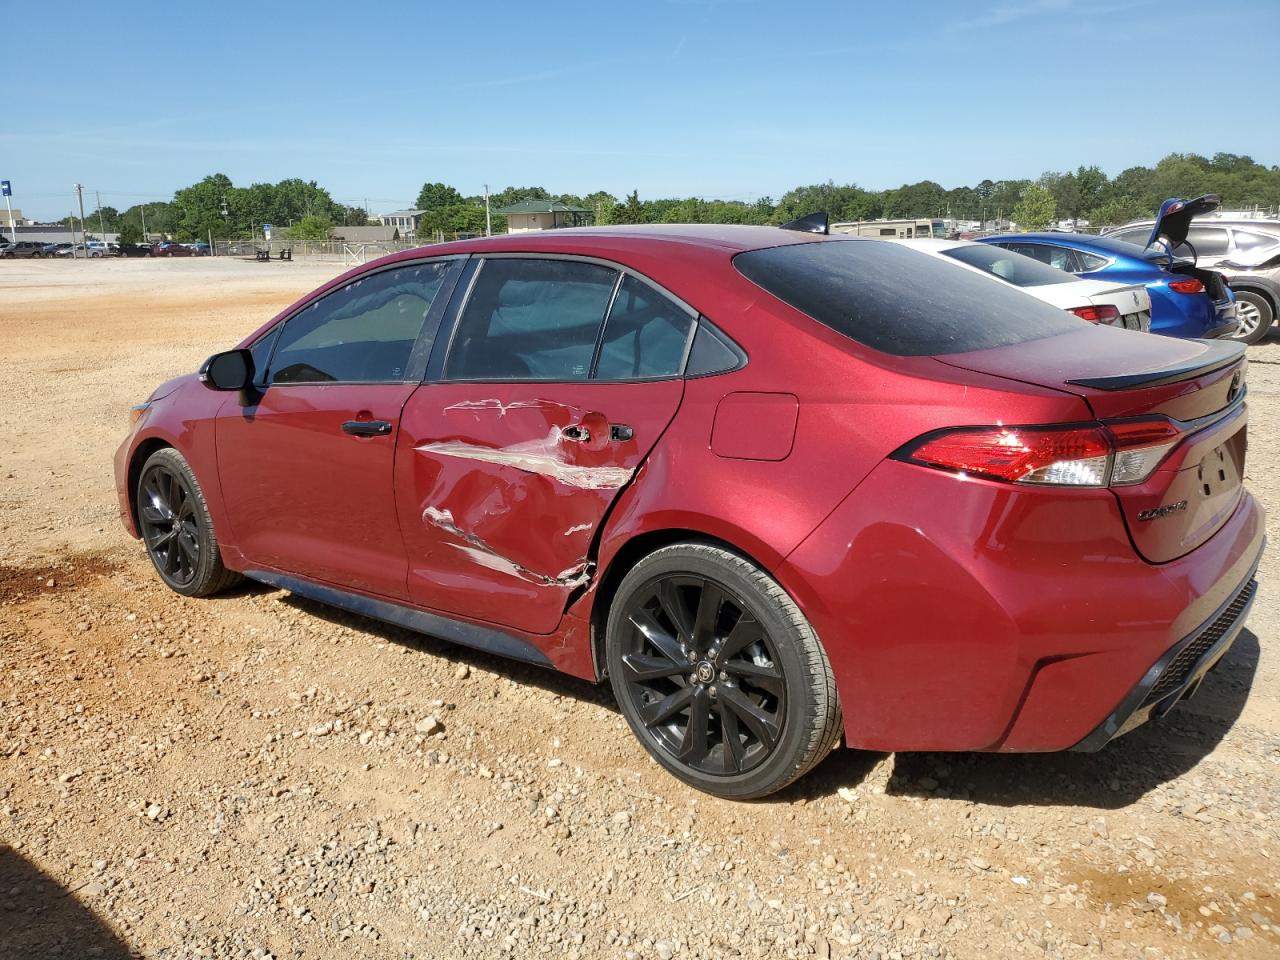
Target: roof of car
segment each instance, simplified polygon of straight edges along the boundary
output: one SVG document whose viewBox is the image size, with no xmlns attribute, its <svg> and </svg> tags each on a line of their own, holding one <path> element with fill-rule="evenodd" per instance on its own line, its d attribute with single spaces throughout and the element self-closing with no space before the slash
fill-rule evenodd
<svg viewBox="0 0 1280 960">
<path fill-rule="evenodd" d="M 858 239 L 850 237 L 830 237 L 767 226 L 711 224 L 642 224 L 564 228 L 551 230 L 511 233 L 435 245 L 430 248 L 432 254 L 495 251 L 514 251 L 579 252 L 584 247 L 598 242 L 613 247 L 630 244 L 640 247 L 678 245 L 717 249 L 732 253 L 755 249 L 828 239 L 837 240 Z"/>
</svg>

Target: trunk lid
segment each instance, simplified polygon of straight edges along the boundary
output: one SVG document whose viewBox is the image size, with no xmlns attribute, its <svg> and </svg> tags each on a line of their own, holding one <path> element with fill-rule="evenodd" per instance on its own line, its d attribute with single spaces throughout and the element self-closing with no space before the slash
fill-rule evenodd
<svg viewBox="0 0 1280 960">
<path fill-rule="evenodd" d="M 1148 247 L 1152 246 L 1162 237 L 1167 238 L 1171 250 L 1177 248 L 1186 241 L 1190 224 L 1194 218 L 1214 211 L 1220 206 L 1219 195 L 1209 194 L 1190 200 L 1171 198 L 1162 203 L 1147 243 Z"/>
<path fill-rule="evenodd" d="M 1073 393 L 1085 401 L 1100 421 L 1160 415 L 1180 423 L 1184 435 L 1158 468 L 1141 484 L 1112 486 L 1135 549 L 1145 559 L 1157 564 L 1181 557 L 1209 539 L 1228 519 L 1241 499 L 1247 440 L 1247 410 L 1244 400 L 1245 349 L 1233 341 L 1180 340 L 1139 334 L 1095 325 L 1062 335 L 995 349 L 934 357 L 938 363 Z"/>
</svg>

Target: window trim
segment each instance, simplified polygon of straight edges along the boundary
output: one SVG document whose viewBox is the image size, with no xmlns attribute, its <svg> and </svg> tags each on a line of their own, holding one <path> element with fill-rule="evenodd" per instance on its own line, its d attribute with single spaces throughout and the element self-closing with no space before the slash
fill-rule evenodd
<svg viewBox="0 0 1280 960">
<path fill-rule="evenodd" d="M 288 323 L 307 309 L 357 280 L 363 280 L 392 270 L 438 263 L 450 263 L 441 282 L 441 286 L 424 316 L 424 320 L 410 352 L 404 375 L 398 380 L 356 380 L 267 382 L 254 384 L 262 391 L 275 387 L 300 387 L 348 385 L 371 386 L 422 382 L 428 360 L 424 353 L 424 336 L 434 323 L 432 345 L 439 332 L 444 314 L 469 255 L 453 254 L 441 256 L 416 258 L 389 263 L 348 278 L 347 282 L 325 288 L 298 305 L 247 346 L 247 350 L 266 337 L 273 336 L 275 340 L 268 355 L 267 370 L 271 369 L 278 347 L 279 335 Z M 255 371 L 255 378 L 261 371 Z"/>
<path fill-rule="evenodd" d="M 475 265 L 458 302 L 451 306 L 446 322 L 450 327 L 447 337 L 437 336 L 437 344 L 447 339 L 445 346 L 433 350 L 426 377 L 422 382 L 460 384 L 466 383 L 611 384 L 660 382 L 684 378 L 692 345 L 702 314 L 685 300 L 633 268 L 615 261 L 587 255 L 535 252 L 502 251 L 471 255 L 470 263 Z M 586 379 L 490 378 L 468 378 L 446 377 L 444 372 L 460 323 L 486 262 L 499 259 L 546 260 L 588 263 L 611 269 L 618 274 L 597 334 L 589 375 Z M 594 377 L 605 330 L 622 283 L 628 276 L 640 281 L 687 313 L 691 319 L 682 354 L 679 370 L 674 374 L 650 377 L 635 377 L 616 379 L 601 379 Z"/>
</svg>

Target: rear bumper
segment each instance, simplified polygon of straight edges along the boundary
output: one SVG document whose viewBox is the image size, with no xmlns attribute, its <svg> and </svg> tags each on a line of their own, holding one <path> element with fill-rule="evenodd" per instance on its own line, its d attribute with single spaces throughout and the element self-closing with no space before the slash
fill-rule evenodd
<svg viewBox="0 0 1280 960">
<path fill-rule="evenodd" d="M 1220 324 L 1210 329 L 1203 335 L 1203 339 L 1216 339 L 1228 337 L 1235 333 L 1238 328 L 1238 321 L 1235 317 L 1235 312 L 1233 308 L 1232 315 L 1232 319 L 1228 322 Z"/>
<path fill-rule="evenodd" d="M 1164 716 L 1180 702 L 1193 696 L 1204 677 L 1221 661 L 1241 632 L 1258 591 L 1252 570 L 1247 581 L 1201 628 L 1178 643 L 1157 660 L 1112 713 L 1072 749 L 1084 752 L 1093 752 L 1150 720 Z"/>
</svg>

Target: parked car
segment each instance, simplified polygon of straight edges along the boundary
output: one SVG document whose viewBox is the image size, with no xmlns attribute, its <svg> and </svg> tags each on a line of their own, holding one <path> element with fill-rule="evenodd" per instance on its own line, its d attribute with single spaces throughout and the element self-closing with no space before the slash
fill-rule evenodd
<svg viewBox="0 0 1280 960">
<path fill-rule="evenodd" d="M 71 244 L 60 244 L 54 255 L 58 257 L 97 258 L 103 257 L 103 253 L 100 249 L 94 248 L 91 244 L 81 243 Z"/>
<path fill-rule="evenodd" d="M 1010 250 L 967 241 L 932 239 L 904 239 L 891 241 L 911 249 L 974 269 L 1018 288 L 1030 295 L 1090 321 L 1126 329 L 1149 331 L 1151 323 L 1151 299 L 1144 285 L 1118 285 L 1112 282 L 1080 279 L 1070 273 Z"/>
<path fill-rule="evenodd" d="M 121 244 L 119 247 L 119 255 L 123 257 L 148 257 L 152 256 L 152 248 L 150 245 L 138 243 L 140 244 Z"/>
<path fill-rule="evenodd" d="M 1151 332 L 1177 337 L 1216 338 L 1234 336 L 1238 325 L 1235 299 L 1220 273 L 1196 267 L 1192 261 L 1175 259 L 1171 263 L 1164 253 L 1110 238 L 1087 235 L 1044 232 L 980 237 L 976 242 L 993 244 L 1038 259 L 1087 279 L 1105 280 L 1117 283 L 1143 283 L 1149 292 L 1152 307 Z"/>
<path fill-rule="evenodd" d="M 1224 275 L 1238 300 L 1238 329 L 1235 337 L 1252 344 L 1266 337 L 1276 318 L 1278 303 L 1274 287 L 1280 283 L 1280 220 L 1242 220 L 1213 218 L 1195 222 L 1188 230 L 1187 239 L 1173 250 L 1176 255 L 1196 257 L 1199 264 L 1213 269 Z M 1145 245 L 1155 221 L 1141 221 L 1104 233 L 1110 237 Z"/>
<path fill-rule="evenodd" d="M 44 256 L 56 256 L 60 250 L 69 248 L 72 244 L 65 242 L 46 243 L 43 249 Z"/>
<path fill-rule="evenodd" d="M 404 251 L 352 270 L 309 294 L 195 372 L 161 385 L 139 406 L 114 462 L 122 518 L 168 586 L 184 596 L 212 595 L 246 576 L 347 610 L 612 685 L 624 719 L 657 762 L 683 781 L 725 798 L 763 797 L 807 772 L 838 742 L 871 750 L 1094 750 L 1189 696 L 1238 635 L 1252 599 L 1264 534 L 1263 512 L 1242 483 L 1247 423 L 1244 346 L 1143 336 L 1084 321 L 989 278 L 887 242 L 760 227 L 653 225 L 514 234 Z"/>
<path fill-rule="evenodd" d="M 44 256 L 44 244 L 38 241 L 20 240 L 15 243 L 9 243 L 0 249 L 0 256 L 19 258 L 39 258 Z"/>
<path fill-rule="evenodd" d="M 170 241 L 162 241 L 151 246 L 151 255 L 157 257 L 185 257 L 193 255 L 192 250 L 187 246 Z"/>
<path fill-rule="evenodd" d="M 201 241 L 197 241 L 187 245 L 195 256 L 207 256 L 211 254 L 211 249 L 208 243 Z"/>
</svg>

